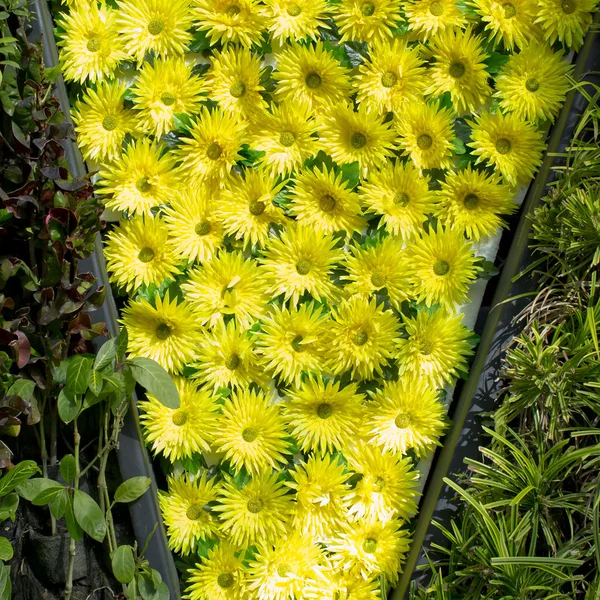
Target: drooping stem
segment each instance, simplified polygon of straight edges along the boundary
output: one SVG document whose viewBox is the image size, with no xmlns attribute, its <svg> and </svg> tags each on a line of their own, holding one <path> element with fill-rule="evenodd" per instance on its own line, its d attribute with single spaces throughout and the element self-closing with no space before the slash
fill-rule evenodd
<svg viewBox="0 0 600 600">
<path fill-rule="evenodd" d="M 71 536 L 69 548 L 69 560 L 67 574 L 67 580 L 65 586 L 65 600 L 70 600 L 71 598 L 73 587 L 73 574 L 76 549 L 75 540 Z M 78 430 L 77 417 L 73 420 L 74 434 L 73 433 L 74 441 L 75 475 L 73 485 L 74 490 L 78 490 L 79 485 L 80 471 L 79 451 L 81 438 Z"/>
</svg>

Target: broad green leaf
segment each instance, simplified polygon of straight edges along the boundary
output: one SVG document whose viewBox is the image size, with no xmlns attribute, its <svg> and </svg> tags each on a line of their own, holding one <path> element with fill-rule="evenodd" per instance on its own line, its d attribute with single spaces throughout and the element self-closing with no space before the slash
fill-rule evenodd
<svg viewBox="0 0 600 600">
<path fill-rule="evenodd" d="M 76 521 L 87 534 L 98 542 L 102 542 L 106 534 L 106 523 L 104 515 L 97 503 L 87 494 L 79 490 L 74 490 L 73 506 L 73 510 Z"/>
<path fill-rule="evenodd" d="M 151 485 L 151 481 L 149 478 L 142 476 L 137 476 L 127 480 L 120 485 L 115 492 L 114 497 L 114 502 L 126 503 L 135 501 L 143 495 Z"/>
<path fill-rule="evenodd" d="M 168 407 L 174 409 L 179 408 L 180 402 L 178 391 L 171 377 L 164 368 L 159 365 L 156 361 L 143 357 L 139 357 L 129 360 L 129 364 L 132 374 L 136 381 L 163 404 Z"/>
<path fill-rule="evenodd" d="M 74 481 L 76 472 L 76 462 L 74 456 L 69 454 L 64 456 L 60 463 L 60 471 L 61 475 L 67 484 L 70 484 Z"/>
<path fill-rule="evenodd" d="M 66 423 L 70 423 L 78 414 L 81 408 L 81 396 L 77 395 L 74 396 L 66 387 L 60 391 L 58 399 L 58 412 L 61 419 Z"/>
<path fill-rule="evenodd" d="M 119 332 L 117 339 L 116 357 L 119 362 L 123 360 L 127 349 L 128 343 L 128 332 L 126 328 L 122 327 Z"/>
<path fill-rule="evenodd" d="M 4 496 L 0 501 L 0 522 L 4 522 L 7 518 L 14 522 L 16 517 L 16 511 L 18 507 L 19 503 L 19 497 L 16 492 L 12 492 Z"/>
<path fill-rule="evenodd" d="M 146 575 L 142 575 L 137 578 L 139 592 L 143 600 L 159 600 L 158 592 L 155 586 L 152 578 Z"/>
<path fill-rule="evenodd" d="M 42 506 L 46 505 L 50 503 L 65 489 L 63 485 L 59 482 L 50 480 L 52 485 L 49 484 L 32 499 L 32 504 L 36 506 Z"/>
<path fill-rule="evenodd" d="M 69 534 L 76 542 L 81 540 L 83 537 L 83 531 L 76 519 L 74 513 L 73 498 L 68 498 L 64 515 L 67 528 Z"/>
<path fill-rule="evenodd" d="M 120 546 L 113 552 L 111 561 L 113 574 L 118 581 L 123 584 L 127 584 L 131 582 L 135 575 L 135 561 L 132 547 L 127 545 Z"/>
<path fill-rule="evenodd" d="M 30 460 L 26 460 L 20 462 L 3 476 L 0 479 L 0 497 L 4 496 L 17 488 L 20 484 L 28 479 L 35 474 L 41 471 L 35 462 Z"/>
<path fill-rule="evenodd" d="M 17 488 L 17 493 L 23 498 L 31 502 L 35 497 L 48 488 L 57 486 L 63 487 L 61 484 L 53 480 L 46 478 L 35 478 L 22 482 Z"/>
<path fill-rule="evenodd" d="M 7 538 L 0 536 L 0 560 L 5 561 L 11 560 L 14 554 L 12 546 Z"/>
<path fill-rule="evenodd" d="M 116 358 L 117 352 L 117 346 L 118 338 L 111 338 L 102 345 L 99 349 L 94 361 L 93 368 L 95 370 L 101 370 L 109 365 Z"/>
<path fill-rule="evenodd" d="M 10 565 L 0 564 L 0 600 L 11 600 L 12 596 L 12 585 L 10 577 L 11 570 Z"/>
<path fill-rule="evenodd" d="M 36 387 L 36 383 L 32 380 L 26 379 L 17 379 L 12 385 L 9 389 L 7 393 L 8 396 L 15 395 L 20 397 L 25 400 L 30 400 Z"/>
<path fill-rule="evenodd" d="M 62 493 L 55 497 L 53 501 L 49 505 L 50 510 L 53 516 L 57 519 L 61 519 L 65 514 L 69 500 L 69 498 L 66 487 L 62 492 Z"/>
<path fill-rule="evenodd" d="M 103 379 L 102 374 L 94 369 L 90 372 L 89 381 L 89 389 L 93 394 L 98 395 L 102 392 L 103 384 Z"/>
<path fill-rule="evenodd" d="M 75 355 L 69 359 L 66 380 L 66 386 L 71 393 L 76 395 L 85 393 L 88 387 L 90 373 L 92 369 L 93 362 L 91 357 L 80 355 Z"/>
</svg>

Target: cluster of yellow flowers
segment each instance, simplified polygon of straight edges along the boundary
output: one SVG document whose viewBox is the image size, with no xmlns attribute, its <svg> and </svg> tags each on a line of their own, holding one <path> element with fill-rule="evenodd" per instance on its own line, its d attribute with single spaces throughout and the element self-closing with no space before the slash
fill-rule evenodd
<svg viewBox="0 0 600 600">
<path fill-rule="evenodd" d="M 58 21 L 64 78 L 83 85 L 73 112 L 80 147 L 86 159 L 99 164 L 98 191 L 122 218 L 107 236 L 105 253 L 113 284 L 131 297 L 123 313 L 131 355 L 153 357 L 175 377 L 182 405 L 173 411 L 151 397 L 139 404 L 148 443 L 172 464 L 168 490 L 160 498 L 172 548 L 188 563 L 186 597 L 195 600 L 373 599 L 395 582 L 409 543 L 408 520 L 415 515 L 418 477 L 415 462 L 434 448 L 446 425 L 441 390 L 466 368 L 473 341 L 457 310 L 479 272 L 477 244 L 503 226 L 502 215 L 514 211 L 516 187 L 529 182 L 542 161 L 544 124 L 555 119 L 570 83 L 565 50 L 580 48 L 597 0 L 118 0 L 113 4 L 71 0 L 70 10 Z"/>
</svg>

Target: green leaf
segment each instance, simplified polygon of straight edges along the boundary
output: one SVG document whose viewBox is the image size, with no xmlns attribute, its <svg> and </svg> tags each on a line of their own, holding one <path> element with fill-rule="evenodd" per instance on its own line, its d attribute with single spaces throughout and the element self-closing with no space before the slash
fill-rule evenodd
<svg viewBox="0 0 600 600">
<path fill-rule="evenodd" d="M 89 385 L 89 389 L 93 394 L 98 395 L 101 393 L 103 386 L 103 379 L 102 374 L 94 369 L 90 372 Z"/>
<path fill-rule="evenodd" d="M 48 480 L 48 483 L 45 488 L 36 495 L 31 501 L 33 505 L 38 506 L 44 506 L 52 502 L 65 488 L 61 483 L 52 480 Z"/>
<path fill-rule="evenodd" d="M 11 600 L 12 596 L 12 585 L 10 577 L 11 571 L 10 565 L 0 564 L 0 600 Z"/>
<path fill-rule="evenodd" d="M 19 503 L 19 497 L 17 493 L 13 492 L 7 495 L 0 500 L 0 522 L 4 522 L 7 518 L 14 522 L 16 517 L 16 511 L 18 507 Z"/>
<path fill-rule="evenodd" d="M 66 380 L 66 386 L 71 393 L 76 395 L 85 393 L 88 387 L 89 378 L 93 363 L 92 358 L 82 355 L 76 355 L 68 359 L 68 364 Z"/>
<path fill-rule="evenodd" d="M 177 389 L 170 375 L 156 361 L 143 357 L 133 358 L 128 362 L 134 379 L 163 404 L 169 408 L 176 409 L 180 407 L 180 401 Z"/>
<path fill-rule="evenodd" d="M 21 484 L 35 474 L 40 472 L 40 470 L 35 462 L 30 460 L 26 460 L 20 462 L 3 476 L 0 479 L 0 498 L 8 494 L 14 490 Z"/>
<path fill-rule="evenodd" d="M 460 138 L 456 138 L 453 140 L 454 152 L 457 155 L 462 155 L 466 153 L 466 148 L 464 142 Z"/>
<path fill-rule="evenodd" d="M 55 497 L 53 501 L 49 505 L 50 510 L 52 514 L 57 520 L 62 518 L 65 514 L 69 500 L 69 498 L 66 487 L 64 488 L 62 493 Z"/>
<path fill-rule="evenodd" d="M 25 400 L 30 400 L 36 387 L 36 383 L 32 380 L 26 379 L 17 379 L 12 385 L 7 392 L 7 396 L 15 395 L 20 397 Z"/>
<path fill-rule="evenodd" d="M 46 478 L 35 478 L 22 482 L 17 488 L 17 493 L 26 500 L 31 501 L 42 492 L 48 488 L 58 486 L 63 487 L 61 484 L 53 480 Z"/>
<path fill-rule="evenodd" d="M 113 552 L 111 561 L 113 574 L 119 583 L 126 584 L 131 582 L 135 575 L 135 563 L 133 550 L 131 546 L 125 545 L 120 546 Z"/>
<path fill-rule="evenodd" d="M 133 477 L 127 480 L 120 485 L 115 492 L 114 497 L 114 502 L 126 503 L 133 502 L 142 496 L 151 485 L 151 481 L 149 478 L 142 476 L 136 476 L 138 477 Z"/>
<path fill-rule="evenodd" d="M 74 481 L 76 472 L 76 462 L 74 456 L 69 454 L 64 456 L 60 463 L 60 473 L 66 483 L 70 484 Z"/>
<path fill-rule="evenodd" d="M 499 73 L 502 69 L 503 65 L 508 61 L 509 55 L 501 54 L 497 52 L 493 52 L 483 61 L 487 64 L 486 70 L 491 74 L 495 74 Z"/>
<path fill-rule="evenodd" d="M 74 490 L 73 506 L 73 510 L 76 521 L 87 534 L 98 542 L 102 542 L 106 534 L 106 523 L 104 515 L 97 503 L 91 497 L 80 490 Z"/>
<path fill-rule="evenodd" d="M 111 364 L 112 361 L 116 358 L 117 352 L 117 343 L 118 338 L 112 338 L 105 342 L 99 349 L 94 361 L 93 369 L 99 371 Z"/>
<path fill-rule="evenodd" d="M 78 414 L 81 408 L 81 396 L 75 396 L 65 387 L 60 391 L 58 399 L 58 412 L 62 421 L 69 424 Z"/>
<path fill-rule="evenodd" d="M 5 561 L 11 560 L 14 554 L 12 546 L 7 538 L 0 536 L 0 560 Z"/>
<path fill-rule="evenodd" d="M 151 577 L 149 577 L 146 575 L 142 575 L 137 578 L 139 592 L 143 600 L 158 600 L 159 598 L 154 582 Z"/>
<path fill-rule="evenodd" d="M 126 328 L 122 327 L 119 332 L 117 339 L 116 357 L 119 362 L 123 360 L 127 349 L 128 343 L 128 332 Z"/>
<path fill-rule="evenodd" d="M 81 540 L 83 537 L 83 531 L 76 519 L 74 513 L 73 499 L 69 497 L 67 503 L 64 515 L 67 529 L 69 534 L 76 542 Z"/>
</svg>

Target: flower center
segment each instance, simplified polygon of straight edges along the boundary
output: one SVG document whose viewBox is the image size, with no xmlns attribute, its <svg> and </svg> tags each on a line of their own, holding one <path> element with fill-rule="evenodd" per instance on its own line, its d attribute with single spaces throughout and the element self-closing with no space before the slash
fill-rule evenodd
<svg viewBox="0 0 600 600">
<path fill-rule="evenodd" d="M 295 17 L 300 15 L 302 11 L 301 7 L 297 4 L 296 3 L 292 3 L 288 5 L 287 9 L 286 9 L 289 16 Z"/>
<path fill-rule="evenodd" d="M 200 519 L 203 515 L 203 509 L 199 506 L 194 504 L 189 506 L 186 512 L 186 517 L 189 519 L 194 521 Z"/>
<path fill-rule="evenodd" d="M 393 87 L 397 82 L 398 79 L 396 74 L 390 71 L 384 73 L 381 77 L 381 82 L 384 87 L 389 88 Z"/>
<path fill-rule="evenodd" d="M 188 418 L 188 416 L 186 412 L 180 409 L 177 409 L 172 415 L 172 423 L 177 426 L 182 426 L 187 422 Z"/>
<path fill-rule="evenodd" d="M 449 72 L 449 74 L 454 78 L 461 78 L 465 73 L 466 68 L 465 67 L 463 63 L 459 62 L 455 62 L 450 65 Z"/>
<path fill-rule="evenodd" d="M 367 141 L 365 135 L 359 132 L 354 132 L 351 137 L 351 146 L 355 149 L 361 149 L 366 145 Z"/>
<path fill-rule="evenodd" d="M 562 10 L 565 14 L 572 14 L 576 9 L 576 3 L 572 0 L 564 0 L 564 1 L 561 6 Z"/>
<path fill-rule="evenodd" d="M 261 500 L 257 498 L 252 499 L 248 500 L 247 504 L 247 508 L 249 512 L 255 514 L 260 512 L 263 508 L 263 504 Z"/>
<path fill-rule="evenodd" d="M 101 47 L 101 43 L 99 39 L 95 38 L 90 38 L 87 42 L 86 47 L 88 51 L 93 52 L 97 52 L 99 51 Z"/>
<path fill-rule="evenodd" d="M 434 265 L 433 268 L 435 275 L 440 276 L 445 276 L 450 270 L 450 265 L 447 261 L 443 260 L 437 260 Z"/>
<path fill-rule="evenodd" d="M 434 343 L 430 340 L 425 339 L 427 340 L 422 340 L 420 344 L 420 353 L 423 355 L 429 355 L 433 352 L 434 348 Z"/>
<path fill-rule="evenodd" d="M 411 422 L 411 419 L 409 415 L 405 413 L 399 413 L 396 417 L 394 421 L 395 425 L 397 428 L 401 429 L 405 428 L 409 426 Z"/>
<path fill-rule="evenodd" d="M 166 106 L 171 106 L 175 103 L 176 99 L 175 95 L 169 92 L 163 92 L 160 97 L 161 102 Z"/>
<path fill-rule="evenodd" d="M 266 208 L 265 202 L 261 201 L 252 201 L 249 206 L 249 211 L 252 215 L 257 216 L 263 214 Z"/>
<path fill-rule="evenodd" d="M 376 478 L 373 485 L 374 489 L 378 492 L 380 492 L 384 489 L 385 485 L 385 480 L 381 477 L 376 477 Z"/>
<path fill-rule="evenodd" d="M 373 273 L 371 277 L 371 281 L 372 285 L 376 288 L 381 288 L 385 285 L 386 281 L 386 278 L 382 275 L 378 273 Z"/>
<path fill-rule="evenodd" d="M 253 427 L 245 427 L 242 432 L 242 436 L 243 440 L 249 443 L 255 441 L 258 436 L 258 431 Z"/>
<path fill-rule="evenodd" d="M 333 211 L 336 206 L 336 201 L 334 197 L 328 194 L 320 198 L 319 205 L 321 210 L 327 213 Z"/>
<path fill-rule="evenodd" d="M 212 160 L 216 160 L 220 158 L 223 152 L 221 147 L 217 142 L 212 142 L 207 148 L 206 152 L 206 156 Z"/>
<path fill-rule="evenodd" d="M 306 76 L 305 81 L 306 84 L 309 88 L 314 89 L 321 87 L 322 80 L 319 74 L 315 72 L 311 72 Z"/>
<path fill-rule="evenodd" d="M 153 249 L 148 247 L 143 247 L 140 251 L 138 255 L 138 259 L 143 263 L 147 263 L 152 261 L 155 255 L 155 253 Z"/>
<path fill-rule="evenodd" d="M 285 147 L 289 147 L 293 145 L 295 143 L 296 139 L 295 135 L 291 132 L 289 131 L 285 131 L 280 134 L 279 142 Z"/>
<path fill-rule="evenodd" d="M 330 417 L 332 414 L 332 406 L 328 403 L 322 403 L 317 406 L 317 408 L 316 412 L 318 417 L 322 419 L 326 419 Z"/>
<path fill-rule="evenodd" d="M 363 16 L 371 16 L 373 15 L 375 11 L 375 7 L 373 3 L 371 2 L 364 2 L 361 6 L 361 12 Z"/>
<path fill-rule="evenodd" d="M 148 177 L 144 176 L 145 177 L 142 177 L 137 180 L 135 185 L 137 190 L 142 193 L 148 193 L 152 189 L 152 185 L 149 181 Z"/>
<path fill-rule="evenodd" d="M 367 332 L 363 329 L 362 328 L 358 330 L 357 330 L 354 335 L 352 339 L 353 343 L 358 346 L 361 346 L 367 343 L 369 336 Z"/>
<path fill-rule="evenodd" d="M 277 571 L 278 576 L 283 578 L 288 576 L 287 575 L 291 572 L 291 569 L 289 565 L 285 563 L 283 563 L 279 565 L 278 564 Z"/>
<path fill-rule="evenodd" d="M 502 6 L 504 10 L 504 15 L 506 19 L 509 19 L 514 18 L 517 12 L 516 9 L 514 5 L 510 3 L 504 3 Z"/>
<path fill-rule="evenodd" d="M 235 353 L 233 353 L 226 359 L 224 363 L 226 368 L 231 371 L 235 370 L 239 366 L 241 361 L 239 356 Z"/>
<path fill-rule="evenodd" d="M 246 92 L 246 87 L 244 83 L 240 81 L 236 81 L 238 82 L 233 83 L 230 88 L 230 95 L 234 97 L 235 98 L 239 98 L 243 96 Z"/>
<path fill-rule="evenodd" d="M 161 19 L 154 19 L 149 22 L 147 29 L 149 33 L 154 36 L 159 35 L 163 31 L 164 27 L 164 21 Z"/>
<path fill-rule="evenodd" d="M 164 340 L 168 338 L 171 334 L 171 328 L 168 324 L 164 323 L 160 323 L 157 327 L 155 331 L 156 337 L 161 340 Z"/>
<path fill-rule="evenodd" d="M 198 222 L 195 227 L 195 233 L 200 236 L 203 236 L 209 234 L 211 230 L 211 225 L 208 220 L 205 220 Z"/>
<path fill-rule="evenodd" d="M 300 343 L 304 340 L 302 335 L 296 335 L 290 344 L 295 352 L 303 352 L 306 348 Z"/>
<path fill-rule="evenodd" d="M 375 553 L 377 549 L 377 540 L 376 540 L 372 538 L 368 538 L 364 541 L 363 545 L 363 549 L 366 553 L 371 554 Z"/>
<path fill-rule="evenodd" d="M 238 15 L 241 11 L 238 5 L 231 5 L 225 10 L 225 14 L 230 17 L 232 17 Z"/>
<path fill-rule="evenodd" d="M 110 115 L 108 115 L 103 119 L 102 126 L 106 131 L 111 131 L 115 129 L 116 129 L 118 122 L 117 124 L 117 120 L 114 116 Z"/>
<path fill-rule="evenodd" d="M 304 259 L 299 261 L 296 264 L 296 270 L 298 274 L 302 275 L 306 275 L 310 272 L 312 265 L 310 261 Z"/>
<path fill-rule="evenodd" d="M 441 16 L 444 12 L 444 8 L 443 3 L 437 0 L 435 0 L 430 4 L 429 9 L 430 13 L 434 16 Z"/>
<path fill-rule="evenodd" d="M 409 196 L 404 192 L 398 192 L 394 198 L 394 204 L 397 205 L 404 207 L 404 206 L 409 205 L 408 204 L 410 200 Z"/>
<path fill-rule="evenodd" d="M 525 84 L 526 89 L 531 92 L 535 92 L 539 89 L 540 85 L 538 80 L 535 78 L 528 78 Z"/>
<path fill-rule="evenodd" d="M 501 138 L 496 142 L 496 146 L 495 146 L 498 153 L 504 155 L 510 152 L 511 148 L 511 143 L 508 139 L 504 138 Z"/>
<path fill-rule="evenodd" d="M 468 193 L 464 198 L 463 203 L 464 207 L 468 210 L 472 210 L 478 207 L 479 203 L 479 198 L 476 194 L 472 193 Z"/>
<path fill-rule="evenodd" d="M 422 134 L 417 137 L 417 146 L 422 150 L 426 150 L 432 147 L 433 141 L 432 137 L 428 134 L 424 133 L 426 134 Z"/>
<path fill-rule="evenodd" d="M 233 586 L 234 582 L 234 576 L 230 573 L 220 573 L 217 579 L 217 583 L 219 587 L 223 589 L 227 589 Z"/>
</svg>

